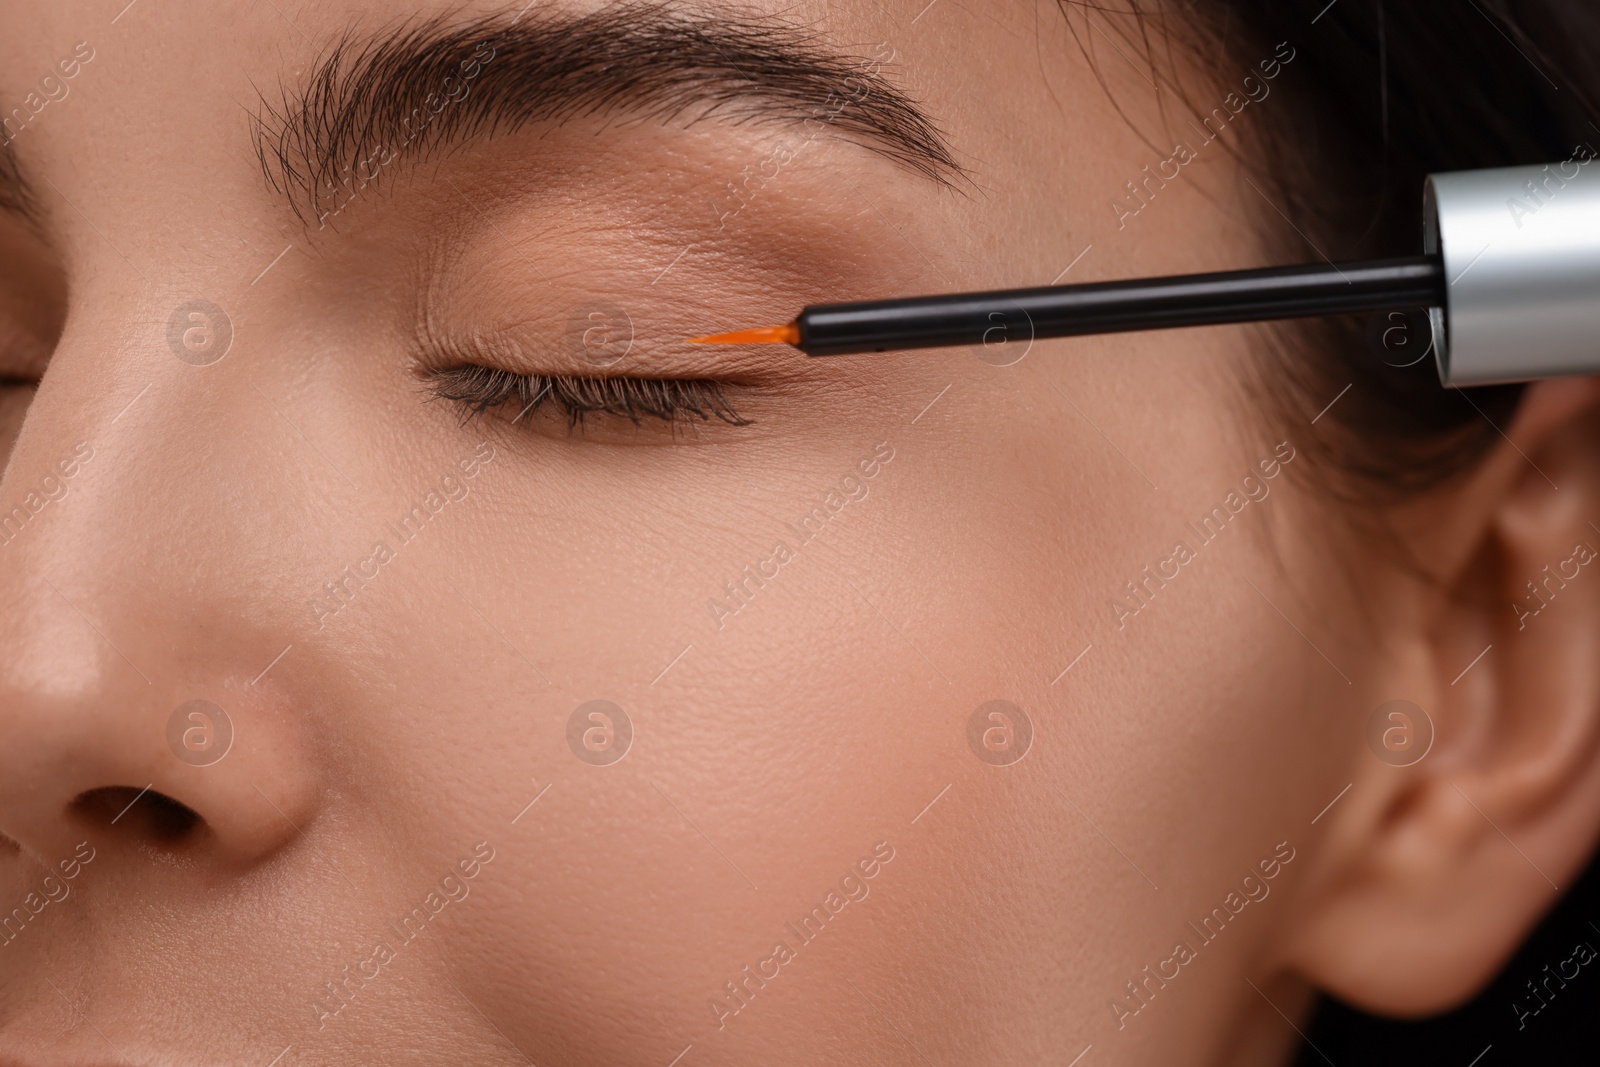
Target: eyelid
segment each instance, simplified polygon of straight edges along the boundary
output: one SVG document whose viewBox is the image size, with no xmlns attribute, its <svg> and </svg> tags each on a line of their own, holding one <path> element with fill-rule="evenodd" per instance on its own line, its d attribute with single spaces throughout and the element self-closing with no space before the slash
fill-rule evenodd
<svg viewBox="0 0 1600 1067">
<path fill-rule="evenodd" d="M 495 409 L 515 410 L 509 421 L 518 422 L 531 417 L 547 404 L 554 406 L 565 418 L 569 432 L 584 427 L 585 419 L 599 414 L 625 418 L 637 428 L 648 418 L 676 429 L 680 423 L 720 421 L 733 426 L 751 425 L 751 421 L 739 415 L 725 398 L 721 381 L 702 378 L 648 378 L 633 376 L 587 376 L 539 373 L 523 374 L 473 363 L 459 363 L 443 368 L 418 368 L 433 398 L 454 402 L 464 418 L 480 417 Z"/>
<path fill-rule="evenodd" d="M 451 329 L 442 316 L 425 309 L 416 322 L 411 351 L 413 370 L 433 398 L 452 402 L 464 421 L 483 418 L 492 412 L 511 422 L 548 423 L 552 414 L 561 416 L 568 434 L 590 435 L 591 423 L 606 431 L 649 432 L 645 424 L 679 435 L 678 431 L 715 423 L 741 428 L 753 422 L 737 412 L 724 394 L 727 388 L 739 388 L 738 376 L 653 369 L 654 373 L 620 373 L 621 368 L 572 358 L 571 344 L 549 346 L 547 330 Z M 637 353 L 623 365 L 638 367 L 642 361 Z"/>
</svg>

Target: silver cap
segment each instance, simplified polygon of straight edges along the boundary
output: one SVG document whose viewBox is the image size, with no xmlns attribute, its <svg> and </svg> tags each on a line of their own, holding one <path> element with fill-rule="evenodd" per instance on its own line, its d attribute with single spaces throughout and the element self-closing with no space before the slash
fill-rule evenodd
<svg viewBox="0 0 1600 1067">
<path fill-rule="evenodd" d="M 1553 376 L 1600 373 L 1600 171 L 1593 150 L 1581 145 L 1573 157 L 1562 163 L 1435 174 L 1425 184 L 1424 251 L 1442 255 L 1446 284 L 1446 307 L 1431 310 L 1433 342 L 1442 384 L 1460 386 L 1522 381 Z"/>
</svg>

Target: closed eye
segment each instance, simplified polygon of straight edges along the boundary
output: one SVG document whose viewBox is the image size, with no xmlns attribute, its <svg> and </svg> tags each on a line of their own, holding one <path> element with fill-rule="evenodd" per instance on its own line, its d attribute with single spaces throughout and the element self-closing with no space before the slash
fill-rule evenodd
<svg viewBox="0 0 1600 1067">
<path fill-rule="evenodd" d="M 639 427 L 646 419 L 663 422 L 672 427 L 715 419 L 733 426 L 751 425 L 751 421 L 739 415 L 724 396 L 722 382 L 703 378 L 648 378 L 628 376 L 584 376 L 561 374 L 522 374 L 467 362 L 445 367 L 419 370 L 433 398 L 454 403 L 464 419 L 478 418 L 492 412 L 515 422 L 529 419 L 545 407 L 564 417 L 569 431 L 582 429 L 586 418 L 601 415 L 622 417 Z"/>
</svg>

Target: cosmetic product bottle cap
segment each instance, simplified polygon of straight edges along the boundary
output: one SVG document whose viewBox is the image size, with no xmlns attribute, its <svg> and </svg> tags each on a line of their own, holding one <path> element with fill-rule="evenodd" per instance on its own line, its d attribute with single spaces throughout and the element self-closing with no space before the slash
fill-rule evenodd
<svg viewBox="0 0 1600 1067">
<path fill-rule="evenodd" d="M 1446 283 L 1445 306 L 1431 309 L 1433 343 L 1441 381 L 1450 386 L 1480 385 L 1566 375 L 1600 373 L 1600 169 L 1586 145 L 1564 163 L 1435 174 L 1428 178 L 1424 195 L 1424 250 L 1442 255 Z"/>
</svg>

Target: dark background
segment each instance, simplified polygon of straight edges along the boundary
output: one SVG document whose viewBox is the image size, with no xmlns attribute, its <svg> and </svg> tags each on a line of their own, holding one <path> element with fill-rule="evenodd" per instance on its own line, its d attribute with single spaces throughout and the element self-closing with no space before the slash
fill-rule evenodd
<svg viewBox="0 0 1600 1067">
<path fill-rule="evenodd" d="M 1546 964 L 1554 974 L 1558 964 L 1572 955 L 1575 944 L 1586 942 L 1600 952 L 1600 862 L 1592 861 L 1579 882 L 1569 887 L 1560 904 L 1530 936 L 1521 949 L 1480 996 L 1453 1012 L 1427 1020 L 1404 1022 L 1370 1016 L 1326 997 L 1307 1031 L 1294 1067 L 1381 1067 L 1418 1064 L 1468 1067 L 1482 1053 L 1475 1067 L 1504 1067 L 1508 1065 L 1600 1065 L 1600 956 L 1585 966 L 1562 988 L 1551 982 L 1556 991 L 1543 1010 L 1522 1020 L 1520 1030 L 1514 1004 L 1538 1007 L 1525 983 L 1544 979 Z"/>
</svg>

